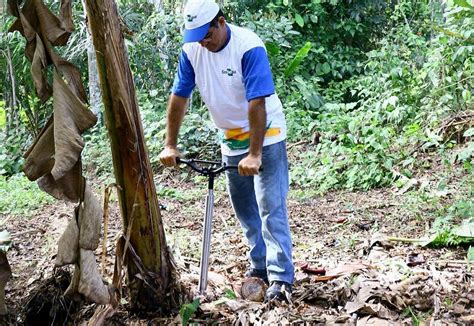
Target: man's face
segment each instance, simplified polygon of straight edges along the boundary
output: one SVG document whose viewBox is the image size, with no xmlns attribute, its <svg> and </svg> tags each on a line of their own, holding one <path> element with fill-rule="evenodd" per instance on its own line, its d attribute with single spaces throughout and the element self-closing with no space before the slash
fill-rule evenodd
<svg viewBox="0 0 474 326">
<path fill-rule="evenodd" d="M 199 44 L 204 47 L 208 50 L 212 52 L 216 52 L 221 49 L 225 42 L 227 37 L 227 34 L 224 17 L 219 17 L 217 27 L 211 26 L 203 40 L 199 41 Z"/>
</svg>

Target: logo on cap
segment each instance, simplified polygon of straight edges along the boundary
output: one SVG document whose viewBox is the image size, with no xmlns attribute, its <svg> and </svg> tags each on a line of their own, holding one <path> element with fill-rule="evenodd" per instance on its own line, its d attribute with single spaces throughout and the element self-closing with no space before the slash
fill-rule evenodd
<svg viewBox="0 0 474 326">
<path fill-rule="evenodd" d="M 188 14 L 187 16 L 187 20 L 188 22 L 192 22 L 196 17 L 197 19 L 197 15 L 193 15 L 195 16 Z"/>
</svg>

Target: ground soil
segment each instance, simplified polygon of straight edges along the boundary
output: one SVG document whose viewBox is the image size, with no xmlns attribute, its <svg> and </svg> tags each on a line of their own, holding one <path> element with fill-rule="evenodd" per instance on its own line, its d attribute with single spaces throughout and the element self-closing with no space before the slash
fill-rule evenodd
<svg viewBox="0 0 474 326">
<path fill-rule="evenodd" d="M 211 278 L 210 291 L 215 298 L 221 298 L 220 302 L 209 300 L 194 315 L 193 320 L 198 323 L 274 325 L 282 324 L 407 325 L 429 323 L 433 324 L 474 324 L 474 276 L 465 260 L 467 247 L 427 249 L 410 243 L 387 240 L 386 236 L 420 239 L 432 225 L 436 210 L 456 200 L 468 175 L 462 169 L 448 170 L 439 166 L 417 174 L 418 181 L 411 189 L 389 188 L 357 192 L 341 191 L 328 193 L 322 196 L 312 195 L 310 191 L 291 191 L 288 206 L 294 246 L 294 257 L 297 274 L 291 303 L 257 303 L 226 299 L 224 293 L 228 288 L 237 294 L 239 285 L 248 266 L 246 257 L 247 247 L 227 197 L 223 180 L 217 182 L 211 255 Z M 73 212 L 73 206 L 58 201 L 39 210 L 32 217 L 6 216 L 7 228 L 12 235 L 13 245 L 7 255 L 14 274 L 6 287 L 6 300 L 10 313 L 2 322 L 11 325 L 85 324 L 98 308 L 93 304 L 76 304 L 62 298 L 62 292 L 67 285 L 70 268 L 53 269 L 58 240 Z M 206 190 L 206 180 L 185 171 L 178 172 L 167 170 L 160 172 L 156 178 L 169 247 L 173 253 L 183 279 L 195 287 L 200 248 L 202 215 Z M 170 316 L 134 315 L 127 312 L 128 303 L 125 296 L 115 314 L 104 324 L 135 325 L 158 325 L 180 323 L 179 308 Z M 101 245 L 97 251 L 97 261 L 105 279 L 111 280 L 114 259 L 114 241 L 121 232 L 121 223 L 117 201 L 111 201 L 110 208 L 106 259 L 103 265 Z M 442 176 L 449 187 L 438 194 L 432 192 Z M 432 194 L 431 200 L 419 201 L 421 194 Z M 322 271 L 337 275 L 328 280 L 322 277 Z M 100 194 L 101 185 L 95 182 L 96 193 Z"/>
</svg>

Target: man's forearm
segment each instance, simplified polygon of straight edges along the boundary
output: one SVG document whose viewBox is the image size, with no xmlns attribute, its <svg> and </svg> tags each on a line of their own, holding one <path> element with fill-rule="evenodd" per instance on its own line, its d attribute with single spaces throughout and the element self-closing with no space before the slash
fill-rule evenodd
<svg viewBox="0 0 474 326">
<path fill-rule="evenodd" d="M 166 137 L 165 142 L 165 147 L 171 147 L 175 148 L 177 146 L 177 142 L 179 131 L 181 125 L 186 111 L 187 100 L 189 99 L 172 94 L 169 99 L 167 111 Z"/>
<path fill-rule="evenodd" d="M 265 98 L 258 98 L 250 101 L 249 104 L 249 110 L 248 114 L 250 127 L 250 137 L 249 154 L 253 156 L 260 156 L 262 152 L 262 148 L 265 134 L 266 124 L 266 117 Z"/>
</svg>

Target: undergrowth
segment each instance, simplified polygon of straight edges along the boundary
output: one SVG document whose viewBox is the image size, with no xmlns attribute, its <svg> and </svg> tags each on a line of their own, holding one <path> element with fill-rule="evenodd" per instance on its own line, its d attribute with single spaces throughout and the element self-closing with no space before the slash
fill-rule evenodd
<svg viewBox="0 0 474 326">
<path fill-rule="evenodd" d="M 0 216 L 9 214 L 12 215 L 20 215 L 28 217 L 34 214 L 36 210 L 46 204 L 53 202 L 54 198 L 40 190 L 35 182 L 31 182 L 23 174 L 17 174 L 8 178 L 0 175 Z"/>
</svg>

